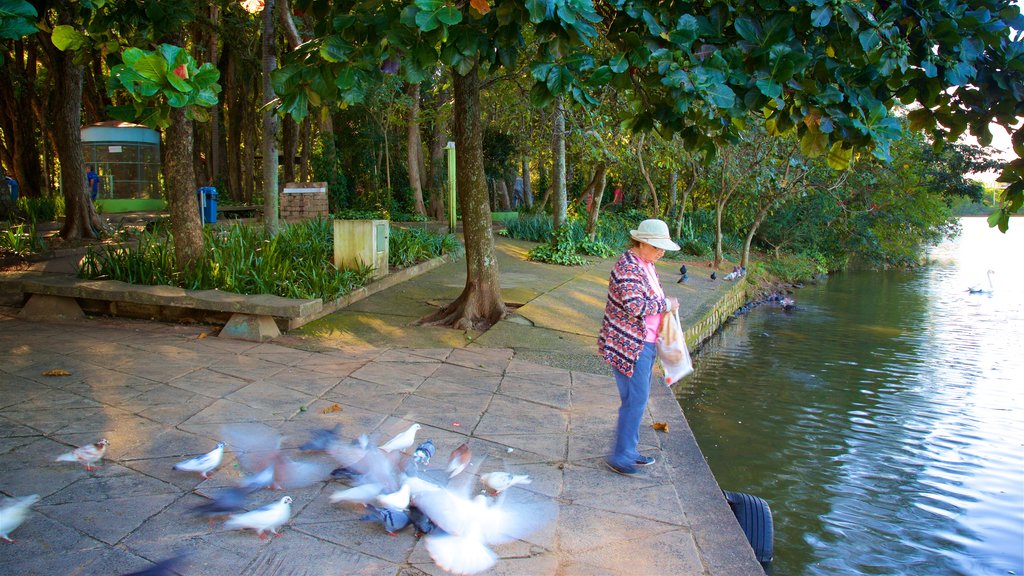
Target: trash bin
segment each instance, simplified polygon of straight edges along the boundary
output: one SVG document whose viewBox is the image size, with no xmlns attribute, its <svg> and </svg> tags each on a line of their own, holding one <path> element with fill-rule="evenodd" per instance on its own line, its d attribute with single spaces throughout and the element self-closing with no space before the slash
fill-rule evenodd
<svg viewBox="0 0 1024 576">
<path fill-rule="evenodd" d="M 215 187 L 200 187 L 197 192 L 199 198 L 200 212 L 201 219 L 203 224 L 215 224 L 217 217 L 217 192 Z"/>
</svg>

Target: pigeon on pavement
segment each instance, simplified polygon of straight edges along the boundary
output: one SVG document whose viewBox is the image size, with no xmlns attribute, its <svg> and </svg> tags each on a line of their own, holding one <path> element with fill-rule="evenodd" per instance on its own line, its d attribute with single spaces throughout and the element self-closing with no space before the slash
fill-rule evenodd
<svg viewBox="0 0 1024 576">
<path fill-rule="evenodd" d="M 239 488 L 247 492 L 253 492 L 257 490 L 271 486 L 274 482 L 274 466 L 272 463 L 261 471 L 241 478 L 238 483 Z"/>
<path fill-rule="evenodd" d="M 109 445 L 109 441 L 104 438 L 97 442 L 80 447 L 70 452 L 58 456 L 55 461 L 79 462 L 83 464 L 88 472 L 94 469 L 92 464 L 103 458 Z"/>
<path fill-rule="evenodd" d="M 307 462 L 294 461 L 285 454 L 281 448 L 283 437 L 274 430 L 261 424 L 233 424 L 222 427 L 222 436 L 232 448 L 241 468 L 250 474 L 264 473 L 269 465 L 273 467 L 273 487 L 277 489 L 288 490 L 309 486 L 328 477 L 329 467 Z"/>
<path fill-rule="evenodd" d="M 207 453 L 185 460 L 174 465 L 173 469 L 181 471 L 192 472 L 198 472 L 204 479 L 208 479 L 210 472 L 219 466 L 223 457 L 225 444 L 220 441 L 213 450 Z"/>
<path fill-rule="evenodd" d="M 377 504 L 387 509 L 398 511 L 404 510 L 409 506 L 411 489 L 409 483 L 403 483 L 399 490 L 388 494 L 379 494 L 375 499 Z"/>
<path fill-rule="evenodd" d="M 532 481 L 528 475 L 514 475 L 508 472 L 492 472 L 480 476 L 480 480 L 485 486 L 491 490 L 492 495 L 496 495 L 513 486 L 519 484 L 530 484 Z"/>
<path fill-rule="evenodd" d="M 344 490 L 337 490 L 329 497 L 330 503 L 348 502 L 366 505 L 377 497 L 381 492 L 383 488 L 380 484 L 366 483 Z"/>
<path fill-rule="evenodd" d="M 431 438 L 420 444 L 415 450 L 412 455 L 413 461 L 420 465 L 426 466 L 435 453 L 436 448 Z"/>
<path fill-rule="evenodd" d="M 416 432 L 422 427 L 419 423 L 415 423 L 403 432 L 399 434 L 380 447 L 383 452 L 401 451 L 406 450 L 414 444 Z"/>
<path fill-rule="evenodd" d="M 410 523 L 410 518 L 408 513 L 402 510 L 392 510 L 385 508 L 378 508 L 373 506 L 369 506 L 370 513 L 362 517 L 363 520 L 375 520 L 381 522 L 388 534 L 394 536 L 399 531 L 407 527 Z"/>
<path fill-rule="evenodd" d="M 257 531 L 258 536 L 262 539 L 266 538 L 265 532 L 269 531 L 276 536 L 281 536 L 276 530 L 289 520 L 291 513 L 291 504 L 293 500 L 290 496 L 285 496 L 278 501 L 258 509 L 248 512 L 232 515 L 225 523 L 225 529 L 252 529 Z"/>
<path fill-rule="evenodd" d="M 22 524 L 26 517 L 29 509 L 32 505 L 40 499 L 39 495 L 33 494 L 33 495 L 17 498 L 6 499 L 0 506 L 0 539 L 9 542 L 15 542 L 10 536 L 10 533 Z"/>
</svg>

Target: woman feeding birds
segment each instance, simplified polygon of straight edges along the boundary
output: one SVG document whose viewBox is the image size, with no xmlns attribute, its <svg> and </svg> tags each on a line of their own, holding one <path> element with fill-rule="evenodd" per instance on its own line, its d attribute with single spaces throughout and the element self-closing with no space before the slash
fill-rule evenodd
<svg viewBox="0 0 1024 576">
<path fill-rule="evenodd" d="M 648 219 L 640 223 L 636 230 L 631 230 L 629 246 L 614 266 L 610 275 L 607 302 L 598 341 L 598 350 L 605 361 L 611 365 L 619 391 L 621 403 L 618 414 L 614 448 L 607 460 L 608 466 L 618 474 L 631 475 L 638 473 L 638 467 L 653 464 L 655 459 L 638 453 L 639 428 L 648 399 L 655 355 L 655 347 L 662 313 L 679 308 L 678 300 L 673 297 L 666 297 L 654 265 L 668 250 L 676 251 L 681 248 L 671 240 L 667 223 L 657 219 Z"/>
</svg>

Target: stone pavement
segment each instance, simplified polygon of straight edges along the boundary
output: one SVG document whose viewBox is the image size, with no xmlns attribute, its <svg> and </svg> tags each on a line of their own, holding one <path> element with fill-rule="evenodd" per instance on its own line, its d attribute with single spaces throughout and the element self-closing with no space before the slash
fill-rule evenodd
<svg viewBox="0 0 1024 576">
<path fill-rule="evenodd" d="M 359 520 L 363 513 L 328 503 L 329 495 L 346 484 L 331 480 L 291 492 L 294 512 L 281 537 L 262 542 L 251 532 L 226 531 L 188 513 L 211 492 L 241 475 L 230 455 L 209 480 L 172 470 L 173 463 L 213 448 L 225 424 L 259 422 L 285 434 L 284 446 L 298 459 L 318 459 L 295 451 L 311 429 L 342 423 L 344 439 L 372 431 L 386 439 L 416 421 L 424 426 L 417 438 L 431 438 L 439 447 L 431 468 L 443 468 L 449 452 L 467 439 L 475 456 L 487 456 L 480 471 L 507 470 L 531 475 L 534 483 L 509 490 L 508 503 L 546 501 L 557 507 L 557 519 L 544 529 L 516 542 L 494 548 L 501 558 L 491 574 L 637 574 L 732 575 L 763 574 L 719 490 L 669 389 L 655 385 L 641 438 L 643 452 L 657 456 L 659 462 L 634 479 L 613 474 L 602 466 L 613 431 L 618 400 L 613 379 L 594 359 L 592 331 L 599 320 L 608 269 L 566 269 L 516 261 L 522 244 L 501 242 L 505 301 L 522 304 L 511 317 L 483 335 L 408 326 L 408 321 L 459 293 L 465 278 L 461 261 L 369 298 L 278 341 L 263 344 L 210 337 L 211 328 L 103 318 L 64 323 L 30 323 L 15 318 L 13 309 L 0 309 L 0 494 L 42 496 L 10 543 L 0 543 L 0 574 L 117 574 L 141 569 L 184 550 L 190 553 L 183 574 L 442 574 L 409 529 L 389 538 L 379 524 Z M 74 463 L 52 462 L 57 455 L 105 436 L 112 443 L 103 466 L 91 473 Z M 691 309 L 699 309 L 710 290 L 671 284 L 670 264 L 662 278 L 670 292 L 699 291 Z M 259 491 L 251 499 L 252 508 L 279 499 L 283 493 Z M 669 433 L 654 432 L 649 423 L 668 422 Z M 66 376 L 45 376 L 51 370 L 65 370 Z"/>
</svg>

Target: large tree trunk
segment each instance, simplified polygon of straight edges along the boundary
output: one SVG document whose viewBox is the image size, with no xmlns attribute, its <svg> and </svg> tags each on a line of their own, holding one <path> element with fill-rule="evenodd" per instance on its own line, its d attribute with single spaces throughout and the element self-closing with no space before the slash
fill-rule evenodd
<svg viewBox="0 0 1024 576">
<path fill-rule="evenodd" d="M 445 150 L 446 138 L 443 125 L 435 114 L 432 122 L 430 144 L 429 161 L 430 171 L 429 181 L 430 191 L 430 216 L 436 220 L 444 220 L 446 216 L 446 206 L 443 192 L 445 188 L 444 183 L 447 172 L 445 158 Z M 439 91 L 434 101 L 435 108 L 439 110 L 447 98 L 447 92 Z"/>
<path fill-rule="evenodd" d="M 411 84 L 407 86 L 406 92 L 411 100 L 407 129 L 407 151 L 408 171 L 410 187 L 413 193 L 414 207 L 418 215 L 427 216 L 423 198 L 422 180 L 420 170 L 422 163 L 422 147 L 419 116 L 420 108 L 420 84 Z"/>
<path fill-rule="evenodd" d="M 264 6 L 262 36 L 261 40 L 263 104 L 265 108 L 263 114 L 263 124 L 262 145 L 263 163 L 262 172 L 263 176 L 264 222 L 267 232 L 273 235 L 277 233 L 279 226 L 278 204 L 279 200 L 278 179 L 278 150 L 277 146 L 278 120 L 269 103 L 276 98 L 272 87 L 271 74 L 276 68 L 276 54 L 274 30 L 274 0 L 266 0 Z"/>
<path fill-rule="evenodd" d="M 226 157 L 227 175 L 226 184 L 228 193 L 231 198 L 247 203 L 251 202 L 251 188 L 247 194 L 242 184 L 242 155 L 247 148 L 242 146 L 242 140 L 244 120 L 243 90 L 238 78 L 238 54 L 227 44 L 225 57 L 226 63 L 226 70 L 224 76 L 224 96 L 223 101 L 227 109 L 226 133 L 229 152 Z"/>
<path fill-rule="evenodd" d="M 675 238 L 681 238 L 682 226 L 688 200 L 698 178 L 697 162 L 690 160 L 690 179 L 680 201 L 679 210 L 676 217 L 675 226 Z"/>
<path fill-rule="evenodd" d="M 7 54 L 5 64 L 9 73 L 0 74 L 0 131 L 4 135 L 0 142 L 0 159 L 12 177 L 19 183 L 21 196 L 40 197 L 47 188 L 41 161 L 42 154 L 37 137 L 34 120 L 43 117 L 42 109 L 35 96 L 35 79 L 36 61 L 34 48 L 24 51 L 24 42 L 14 42 L 14 58 Z M 32 109 L 32 115 L 25 112 Z"/>
<path fill-rule="evenodd" d="M 286 115 L 284 118 L 279 120 L 282 130 L 282 166 L 281 171 L 283 179 L 285 183 L 296 181 L 295 160 L 298 150 L 299 137 L 298 130 L 298 126 L 292 117 Z"/>
<path fill-rule="evenodd" d="M 459 206 L 462 214 L 466 252 L 467 275 L 465 288 L 456 300 L 438 311 L 419 320 L 419 324 L 444 325 L 463 330 L 487 328 L 504 317 L 506 310 L 501 296 L 499 272 L 495 251 L 491 214 L 488 206 L 486 179 L 484 169 L 481 120 L 479 98 L 479 67 L 477 64 L 465 77 L 453 72 L 454 104 L 454 135 L 457 151 L 457 186 Z"/>
<path fill-rule="evenodd" d="M 556 203 L 553 212 L 553 226 L 556 230 L 567 222 L 567 207 L 568 203 L 566 182 L 565 123 L 564 107 L 560 97 L 556 102 L 553 119 L 552 153 L 554 162 L 553 173 L 553 191 Z"/>
<path fill-rule="evenodd" d="M 98 238 L 98 232 L 104 228 L 86 191 L 85 166 L 80 134 L 83 72 L 82 66 L 74 62 L 74 54 L 55 50 L 49 51 L 51 59 L 50 71 L 54 88 L 52 95 L 50 110 L 56 138 L 55 147 L 60 161 L 61 187 L 65 202 L 65 221 L 59 233 L 60 237 L 66 240 L 85 238 Z"/>
<path fill-rule="evenodd" d="M 171 108 L 170 123 L 164 133 L 164 164 L 167 187 L 167 197 L 173 232 L 176 263 L 179 271 L 187 270 L 203 257 L 202 225 L 200 219 L 195 185 L 196 177 L 191 153 L 193 146 L 193 127 L 183 108 Z"/>
</svg>

